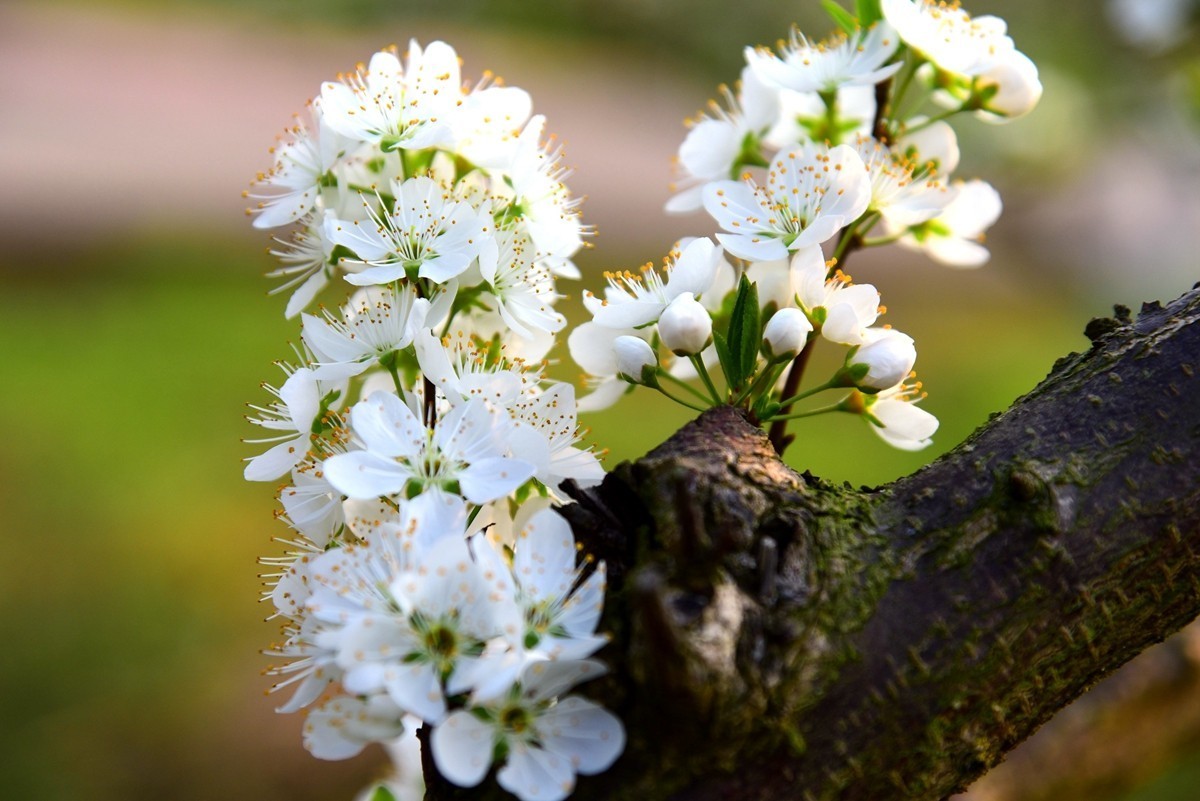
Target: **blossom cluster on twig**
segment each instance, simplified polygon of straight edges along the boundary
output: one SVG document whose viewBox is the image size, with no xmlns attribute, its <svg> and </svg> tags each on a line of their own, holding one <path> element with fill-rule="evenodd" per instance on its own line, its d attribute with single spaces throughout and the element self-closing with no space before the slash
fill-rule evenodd
<svg viewBox="0 0 1200 801">
<path fill-rule="evenodd" d="M 958 138 L 947 120 L 965 113 L 996 124 L 1027 114 L 1043 92 L 1035 65 L 1015 47 L 1001 18 L 970 15 L 959 3 L 934 0 L 858 0 L 852 13 L 832 2 L 825 5 L 839 29 L 829 40 L 813 41 L 797 30 L 776 48 L 747 48 L 740 83 L 694 122 L 678 153 L 680 180 L 666 207 L 668 212 L 706 211 L 721 229 L 714 237 L 680 241 L 660 272 L 648 264 L 638 272 L 609 273 L 604 291 L 584 298 L 593 319 L 570 334 L 571 355 L 585 369 L 592 392 L 579 402 L 584 409 L 607 407 L 635 385 L 649 386 L 696 410 L 722 404 L 742 406 L 771 430 L 771 440 L 781 453 L 790 440 L 784 430 L 791 419 L 841 411 L 859 415 L 890 445 L 911 451 L 928 446 L 939 423 L 916 404 L 925 396 L 912 372 L 917 353 L 912 338 L 878 322 L 885 310 L 874 286 L 854 283 L 844 269 L 853 251 L 892 244 L 921 251 L 945 265 L 976 268 L 990 257 L 982 238 L 1002 211 L 998 193 L 986 181 L 954 178 L 959 162 Z M 801 378 L 817 340 L 847 348 L 843 365 L 827 379 L 801 392 Z M 795 412 L 794 405 L 826 390 L 841 390 L 840 400 Z"/>
<path fill-rule="evenodd" d="M 281 363 L 285 378 L 248 419 L 266 433 L 244 470 L 247 480 L 287 482 L 279 489 L 280 517 L 292 528 L 285 555 L 271 558 L 266 595 L 283 627 L 271 672 L 291 694 L 279 711 L 307 710 L 304 744 L 321 759 L 346 759 L 373 742 L 398 745 L 424 724 L 433 761 L 447 781 L 474 787 L 497 765 L 495 781 L 524 801 L 559 800 L 571 792 L 577 775 L 604 771 L 624 749 L 624 728 L 613 714 L 570 690 L 606 671 L 592 656 L 608 641 L 597 629 L 605 595 L 605 565 L 580 554 L 566 520 L 551 507 L 564 480 L 593 485 L 605 475 L 594 452 L 581 445 L 573 387 L 545 377 L 543 359 L 566 320 L 555 308 L 557 278 L 578 276 L 572 260 L 587 230 L 563 181 L 567 174 L 525 92 L 490 79 L 465 87 L 454 49 L 439 41 L 422 48 L 413 42 L 405 57 L 386 49 L 352 73 L 325 84 L 301 121 L 274 150 L 274 165 L 248 190 L 254 226 L 284 231 L 277 237 L 279 292 L 291 292 L 285 314 L 302 318 L 302 336 L 293 363 Z M 339 308 L 307 312 L 321 293 L 339 284 L 353 293 Z"/>
</svg>

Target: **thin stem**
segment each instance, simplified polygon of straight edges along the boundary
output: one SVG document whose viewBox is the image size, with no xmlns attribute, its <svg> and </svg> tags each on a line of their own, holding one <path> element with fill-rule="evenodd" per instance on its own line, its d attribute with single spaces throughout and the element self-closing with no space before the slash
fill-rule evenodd
<svg viewBox="0 0 1200 801">
<path fill-rule="evenodd" d="M 844 259 L 848 254 L 851 243 L 856 239 L 860 219 L 844 230 L 836 246 L 831 258 L 839 269 Z"/>
<path fill-rule="evenodd" d="M 656 385 L 654 388 L 673 401 L 693 410 L 700 412 L 707 411 L 709 407 L 701 407 L 688 402 L 667 392 L 665 388 L 660 385 Z"/>
<path fill-rule="evenodd" d="M 795 395 L 817 339 L 815 335 L 810 336 L 804 347 L 793 361 L 781 395 L 785 397 Z M 787 425 L 786 420 L 777 420 L 772 423 L 769 433 L 769 439 L 777 454 L 782 455 L 791 441 L 786 432 Z M 788 412 L 788 407 L 783 407 L 780 411 L 784 413 Z"/>
<path fill-rule="evenodd" d="M 811 410 L 788 415 L 775 415 L 768 420 L 774 423 L 814 416 L 827 413 L 841 411 L 841 404 L 837 403 Z"/>
<path fill-rule="evenodd" d="M 960 107 L 961 108 L 951 109 L 935 115 L 912 127 L 905 129 L 904 135 L 907 136 L 925 129 L 936 123 L 949 118 L 967 109 Z"/>
<path fill-rule="evenodd" d="M 660 368 L 658 375 L 661 378 L 665 378 L 691 393 L 700 400 L 706 403 L 710 401 L 709 397 L 697 389 L 686 382 L 678 378 L 667 371 Z"/>
<path fill-rule="evenodd" d="M 398 395 L 402 400 L 404 396 L 402 383 L 399 374 L 395 357 L 388 360 L 387 366 L 392 378 Z"/>
<path fill-rule="evenodd" d="M 697 355 L 692 355 L 689 358 L 709 391 L 715 404 L 720 406 L 722 402 L 719 394 L 716 389 L 711 377 L 701 357 Z"/>
<path fill-rule="evenodd" d="M 759 375 L 755 381 L 734 400 L 732 405 L 738 406 L 758 391 L 760 387 L 768 387 L 773 386 L 779 376 L 786 368 L 790 360 L 785 360 L 775 364 L 771 364 Z"/>
<path fill-rule="evenodd" d="M 800 393 L 780 402 L 782 406 L 789 407 L 802 400 L 829 389 L 837 388 L 841 385 L 830 382 L 823 384 Z"/>
<path fill-rule="evenodd" d="M 900 118 L 899 112 L 902 108 L 903 100 L 922 61 L 913 51 L 909 51 L 906 55 L 907 64 L 901 71 L 899 79 L 887 110 L 893 123 Z"/>
<path fill-rule="evenodd" d="M 862 243 L 864 247 L 872 247 L 885 245 L 893 243 L 904 237 L 909 232 L 906 230 L 894 235 L 871 238 L 863 238 Z"/>
</svg>

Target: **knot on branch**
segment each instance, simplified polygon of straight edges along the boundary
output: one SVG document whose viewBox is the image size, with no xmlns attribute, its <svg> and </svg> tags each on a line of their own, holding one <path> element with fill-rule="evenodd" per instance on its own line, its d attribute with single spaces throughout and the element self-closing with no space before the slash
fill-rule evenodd
<svg viewBox="0 0 1200 801">
<path fill-rule="evenodd" d="M 733 407 L 710 409 L 637 463 L 620 465 L 596 491 L 572 491 L 579 504 L 564 511 L 582 536 L 589 549 L 599 543 L 602 558 L 626 560 L 610 569 L 614 601 L 610 609 L 631 692 L 627 713 L 649 721 L 688 720 L 688 731 L 672 733 L 676 751 L 668 761 L 695 775 L 713 771 L 715 759 L 730 768 L 750 752 L 768 753 L 783 743 L 804 748 L 791 723 L 799 709 L 814 702 L 839 665 L 852 656 L 839 636 L 865 622 L 893 567 L 880 557 L 869 506 L 875 497 L 797 474 L 781 462 L 763 432 Z M 702 763 L 688 765 L 692 754 L 704 754 Z"/>
</svg>

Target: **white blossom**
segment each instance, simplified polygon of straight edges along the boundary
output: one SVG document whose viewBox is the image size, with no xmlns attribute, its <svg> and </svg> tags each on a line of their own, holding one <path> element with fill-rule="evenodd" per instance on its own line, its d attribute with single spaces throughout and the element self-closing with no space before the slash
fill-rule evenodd
<svg viewBox="0 0 1200 801">
<path fill-rule="evenodd" d="M 886 20 L 897 32 L 902 40 L 942 69 L 959 75 L 974 76 L 984 73 L 1015 48 L 1011 39 L 1007 35 L 1007 26 L 1003 20 L 994 16 L 972 17 L 957 1 L 937 0 L 882 0 L 882 10 Z"/>
<path fill-rule="evenodd" d="M 325 235 L 331 242 L 348 248 L 357 258 L 343 261 L 368 265 L 364 270 L 346 276 L 346 281 L 359 286 L 388 283 L 406 277 L 411 269 L 420 277 L 442 284 L 463 273 L 478 256 L 485 243 L 493 234 L 494 224 L 489 213 L 453 196 L 452 192 L 436 181 L 426 176 L 417 176 L 401 183 L 393 182 L 392 189 L 395 199 L 393 211 L 387 214 L 376 214 L 370 201 L 364 198 L 363 206 L 367 213 L 365 220 L 345 220 L 329 216 L 325 223 Z"/>
<path fill-rule="evenodd" d="M 986 230 L 998 219 L 1003 207 L 998 192 L 989 184 L 979 179 L 965 182 L 954 182 L 955 196 L 938 216 L 907 231 L 898 241 L 902 247 L 923 251 L 937 262 L 955 267 L 977 267 L 987 262 L 990 257 L 988 250 L 982 244 Z M 893 229 L 892 233 L 901 233 Z"/>
<path fill-rule="evenodd" d="M 670 303 L 685 292 L 701 297 L 712 284 L 719 266 L 723 261 L 721 248 L 706 238 L 696 238 L 672 253 L 665 280 L 651 265 L 647 264 L 639 276 L 630 272 L 606 273 L 608 284 L 603 300 L 592 309 L 595 323 L 608 328 L 636 328 L 656 322 Z"/>
<path fill-rule="evenodd" d="M 396 54 L 387 50 L 376 53 L 365 70 L 361 67 L 352 75 L 344 76 L 340 82 L 325 82 L 321 90 L 321 106 L 327 126 L 349 138 L 376 144 L 386 151 L 401 148 L 417 149 L 450 144 L 452 135 L 451 119 L 461 98 L 460 70 L 457 55 L 449 45 L 435 41 L 422 50 L 415 40 L 410 43 L 406 65 L 402 66 Z"/>
<path fill-rule="evenodd" d="M 919 382 L 906 382 L 873 395 L 859 395 L 857 399 L 862 408 L 863 417 L 871 424 L 870 428 L 888 444 L 898 449 L 910 451 L 920 450 L 932 444 L 931 438 L 939 427 L 937 417 L 914 405 L 925 397 Z"/>
<path fill-rule="evenodd" d="M 292 371 L 283 385 L 278 389 L 264 385 L 279 400 L 266 407 L 252 406 L 262 417 L 247 417 L 250 423 L 268 430 L 284 432 L 276 436 L 246 441 L 252 443 L 276 443 L 268 451 L 250 459 L 244 471 L 244 478 L 253 481 L 269 481 L 279 478 L 304 460 L 309 452 L 314 426 L 320 423 L 319 416 L 323 411 L 322 402 L 331 392 L 340 399 L 341 392 L 325 382 L 319 381 L 311 368 L 300 368 Z"/>
<path fill-rule="evenodd" d="M 722 86 L 727 109 L 713 100 L 709 105 L 709 114 L 692 121 L 690 130 L 679 149 L 677 163 L 683 177 L 680 184 L 672 187 L 677 193 L 668 200 L 665 209 L 668 213 L 686 213 L 702 209 L 702 186 L 709 182 L 737 177 L 735 172 L 747 146 L 753 147 L 780 118 L 780 92 L 762 82 L 748 65 L 742 71 L 735 94 Z"/>
<path fill-rule="evenodd" d="M 347 304 L 340 319 L 326 312 L 321 316 L 303 315 L 303 334 L 305 342 L 312 350 L 317 360 L 313 374 L 320 379 L 345 378 L 362 373 L 408 347 L 424 324 L 430 304 L 424 298 L 418 299 L 411 285 L 400 287 L 378 287 L 356 293 Z"/>
<path fill-rule="evenodd" d="M 433 731 L 430 741 L 434 760 L 440 773 L 457 786 L 476 786 L 488 772 L 497 745 L 503 743 L 507 753 L 506 762 L 496 775 L 500 785 L 523 801 L 562 801 L 574 788 L 576 774 L 592 775 L 608 769 L 624 749 L 625 733 L 619 719 L 590 701 L 572 695 L 550 702 L 576 683 L 603 674 L 603 668 L 597 662 L 535 662 L 524 669 L 519 686 L 509 696 L 494 703 L 453 713 Z"/>
<path fill-rule="evenodd" d="M 566 318 L 553 308 L 557 296 L 553 275 L 539 259 L 530 236 L 519 229 L 502 230 L 489 243 L 480 258 L 480 271 L 501 316 L 506 324 L 520 337 L 530 340 L 536 331 L 555 333 L 566 325 Z"/>
<path fill-rule="evenodd" d="M 871 182 L 861 158 L 852 148 L 844 145 L 831 148 L 806 142 L 799 147 L 777 156 L 768 173 L 765 186 L 759 186 L 753 180 L 715 182 L 704 187 L 704 206 L 725 232 L 717 235 L 718 240 L 732 255 L 751 261 L 782 259 L 790 252 L 825 242 L 864 213 L 871 199 Z"/>
<path fill-rule="evenodd" d="M 562 482 L 569 479 L 584 487 L 595 485 L 603 480 L 605 473 L 594 452 L 576 446 L 581 438 L 578 424 L 574 388 L 568 384 L 557 382 L 544 391 L 520 399 L 508 409 L 516 426 L 507 439 L 515 457 L 534 465 L 534 478 L 551 490 L 557 489 Z"/>
<path fill-rule="evenodd" d="M 862 159 L 871 179 L 871 200 L 868 210 L 878 212 L 883 219 L 894 226 L 905 227 L 922 223 L 938 215 L 954 197 L 954 192 L 934 176 L 917 177 L 915 173 L 922 165 L 904 158 L 879 141 L 869 137 L 858 137 L 855 143 L 857 151 Z"/>
<path fill-rule="evenodd" d="M 799 92 L 834 93 L 843 86 L 874 85 L 893 75 L 902 66 L 901 62 L 886 64 L 899 47 L 899 38 L 889 25 L 880 21 L 866 30 L 859 30 L 849 36 L 840 31 L 833 39 L 814 43 L 794 28 L 789 42 L 780 45 L 781 55 L 777 56 L 766 48 L 745 48 L 745 59 L 758 77 L 767 85 Z"/>
<path fill-rule="evenodd" d="M 875 323 L 881 311 L 879 290 L 868 284 L 856 284 L 840 270 L 828 277 L 828 268 L 820 249 L 814 247 L 799 251 L 792 259 L 791 269 L 796 276 L 795 282 L 798 286 L 797 301 L 817 331 L 826 339 L 837 344 L 856 345 L 863 343 L 866 330 Z"/>
<path fill-rule="evenodd" d="M 379 694 L 365 699 L 344 695 L 337 696 L 310 713 L 304 727 L 304 745 L 316 757 L 328 760 L 346 759 L 358 755 L 369 743 L 396 738 L 404 730 L 402 710 L 386 695 Z"/>
<path fill-rule="evenodd" d="M 253 225 L 257 228 L 274 228 L 296 222 L 312 211 L 321 193 L 321 182 L 352 144 L 338 135 L 326 125 L 319 103 L 310 105 L 312 127 L 300 121 L 289 131 L 291 138 L 274 149 L 274 164 L 268 172 L 257 177 L 255 184 L 267 190 L 266 194 L 247 192 L 246 196 L 259 201 L 251 211 L 254 215 Z"/>
<path fill-rule="evenodd" d="M 406 404 L 393 394 L 377 391 L 350 411 L 350 427 L 366 448 L 334 456 L 323 462 L 328 481 L 349 498 L 364 499 L 396 495 L 411 485 L 459 492 L 474 504 L 483 504 L 509 494 L 533 475 L 533 464 L 504 455 L 503 441 L 511 425 L 507 414 L 490 410 L 481 400 L 473 399 L 459 405 L 440 418 L 430 431 Z"/>
</svg>

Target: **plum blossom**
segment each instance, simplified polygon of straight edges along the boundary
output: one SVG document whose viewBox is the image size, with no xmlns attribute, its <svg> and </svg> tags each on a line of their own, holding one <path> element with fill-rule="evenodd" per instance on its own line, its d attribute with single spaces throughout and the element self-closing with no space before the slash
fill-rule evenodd
<svg viewBox="0 0 1200 801">
<path fill-rule="evenodd" d="M 691 129 L 678 150 L 677 164 L 684 177 L 665 206 L 667 213 L 686 213 L 702 209 L 702 187 L 707 183 L 736 177 L 736 171 L 757 143 L 778 120 L 780 115 L 780 91 L 766 85 L 748 65 L 743 69 L 735 93 L 722 86 L 726 108 L 713 101 L 708 108 L 710 113 L 691 122 Z"/>
<path fill-rule="evenodd" d="M 617 718 L 594 703 L 577 696 L 566 696 L 551 704 L 552 699 L 579 682 L 603 674 L 603 666 L 591 661 L 575 662 L 535 662 L 524 668 L 520 682 L 508 696 L 491 703 L 455 712 L 434 729 L 431 737 L 432 755 L 440 773 L 456 785 L 470 788 L 480 783 L 489 770 L 498 746 L 503 744 L 507 759 L 496 776 L 500 785 L 523 801 L 560 801 L 573 791 L 576 774 L 592 775 L 608 769 L 624 748 L 625 730 Z"/>
<path fill-rule="evenodd" d="M 355 405 L 350 412 L 350 427 L 366 448 L 336 455 L 324 461 L 324 470 L 331 485 L 350 498 L 365 499 L 396 495 L 410 487 L 459 491 L 474 504 L 483 504 L 509 494 L 533 475 L 534 465 L 505 455 L 502 443 L 512 424 L 507 415 L 490 409 L 476 398 L 454 407 L 429 430 L 399 397 L 381 390 Z"/>
<path fill-rule="evenodd" d="M 384 152 L 400 148 L 416 149 L 451 144 L 452 130 L 451 119 L 461 98 L 460 72 L 457 54 L 448 44 L 435 41 L 423 49 L 414 39 L 409 46 L 406 65 L 402 65 L 395 51 L 387 50 L 376 53 L 365 70 L 361 67 L 353 74 L 344 76 L 340 82 L 325 82 L 321 89 L 321 107 L 327 127 L 353 140 L 377 144 Z"/>
<path fill-rule="evenodd" d="M 887 64 L 899 46 L 899 38 L 889 25 L 881 22 L 850 35 L 840 32 L 832 40 L 813 43 L 797 30 L 793 29 L 790 42 L 780 45 L 781 55 L 777 56 L 766 48 L 745 48 L 745 59 L 758 78 L 769 86 L 805 93 L 832 93 L 844 86 L 872 86 L 890 77 L 900 69 L 902 62 Z"/>
<path fill-rule="evenodd" d="M 419 176 L 400 183 L 392 182 L 392 192 L 396 199 L 393 211 L 387 215 L 374 212 L 371 202 L 364 198 L 363 203 L 367 220 L 350 220 L 328 217 L 325 222 L 325 236 L 336 245 L 344 246 L 357 255 L 357 260 L 343 257 L 343 261 L 367 266 L 363 270 L 346 276 L 346 281 L 359 286 L 388 283 L 406 277 L 411 269 L 420 277 L 443 283 L 463 273 L 479 255 L 485 243 L 493 234 L 494 223 L 487 212 L 453 196 L 452 192 L 438 182 L 426 176 Z"/>
<path fill-rule="evenodd" d="M 952 185 L 957 193 L 939 215 L 924 223 L 905 230 L 884 224 L 893 234 L 901 234 L 898 243 L 903 247 L 924 252 L 939 263 L 954 267 L 977 267 L 987 262 L 990 257 L 988 250 L 982 244 L 986 230 L 998 219 L 1002 210 L 1002 202 L 998 193 L 991 185 L 981 180 L 957 181 Z"/>
<path fill-rule="evenodd" d="M 648 264 L 639 276 L 630 272 L 606 273 L 608 284 L 603 300 L 592 308 L 594 320 L 600 326 L 617 329 L 639 327 L 656 322 L 670 303 L 685 292 L 700 297 L 711 285 L 722 260 L 722 249 L 706 238 L 698 238 L 690 241 L 679 250 L 673 251 L 665 279 Z"/>
<path fill-rule="evenodd" d="M 918 51 L 943 70 L 965 76 L 974 76 L 984 73 L 1015 48 L 1013 42 L 1007 34 L 1007 24 L 996 16 L 972 17 L 957 1 L 937 0 L 882 0 L 882 10 L 885 18 L 906 44 Z"/>
<path fill-rule="evenodd" d="M 796 276 L 795 282 L 798 286 L 796 299 L 817 332 L 830 342 L 853 346 L 864 342 L 867 329 L 874 324 L 881 312 L 880 294 L 874 286 L 867 284 L 854 284 L 849 276 L 836 270 L 832 277 L 827 277 L 829 268 L 819 248 L 808 248 L 798 252 L 792 259 L 791 270 Z"/>
<path fill-rule="evenodd" d="M 777 156 L 772 163 L 764 187 L 751 180 L 715 182 L 704 187 L 704 206 L 725 232 L 717 235 L 718 240 L 732 255 L 751 261 L 765 261 L 785 258 L 789 252 L 825 242 L 864 213 L 871 200 L 871 181 L 861 158 L 852 148 L 842 145 L 830 149 L 810 142 Z"/>
</svg>

